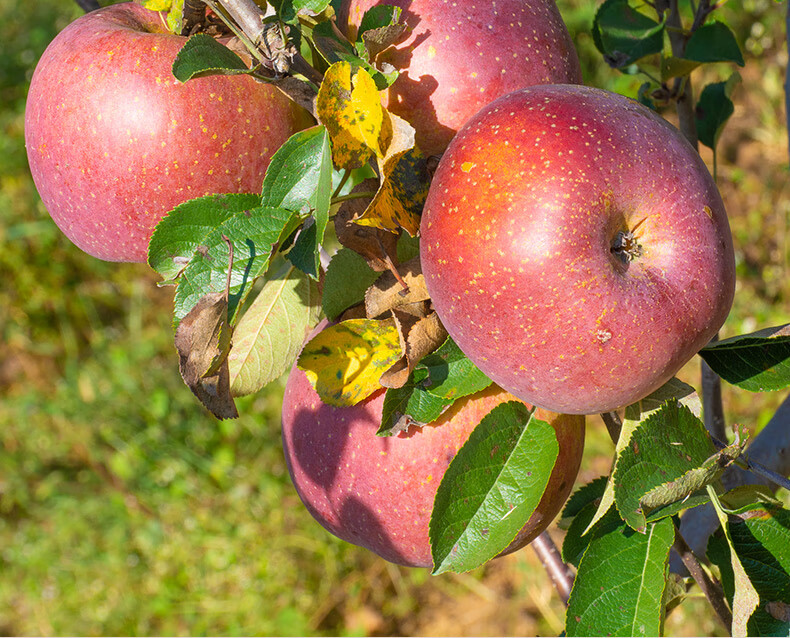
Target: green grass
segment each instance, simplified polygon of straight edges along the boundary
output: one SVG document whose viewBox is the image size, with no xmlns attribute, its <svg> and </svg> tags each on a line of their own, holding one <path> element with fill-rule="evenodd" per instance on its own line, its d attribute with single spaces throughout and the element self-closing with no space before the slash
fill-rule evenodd
<svg viewBox="0 0 790 638">
<path fill-rule="evenodd" d="M 158 288 L 147 266 L 103 263 L 80 252 L 59 233 L 40 203 L 27 170 L 23 139 L 23 113 L 26 89 L 35 62 L 53 35 L 80 12 L 67 0 L 0 3 L 4 42 L 0 71 L 0 394 L 0 634 L 259 634 L 266 635 L 419 633 L 439 616 L 444 634 L 464 631 L 461 620 L 469 609 L 495 609 L 488 627 L 510 633 L 556 633 L 563 613 L 555 598 L 547 603 L 548 582 L 529 551 L 464 576 L 429 577 L 426 571 L 397 568 L 330 536 L 311 519 L 291 487 L 280 444 L 279 417 L 282 381 L 239 403 L 241 419 L 220 423 L 205 412 L 179 378 L 170 325 L 172 289 Z M 725 7 L 758 70 L 756 82 L 735 99 L 752 96 L 747 120 L 723 137 L 721 180 L 731 217 L 738 255 L 739 292 L 727 334 L 787 321 L 787 198 L 781 125 L 781 84 L 775 62 L 781 37 L 780 7 L 765 0 Z M 598 61 L 588 30 L 595 6 L 580 0 L 559 2 L 581 51 L 587 83 L 634 94 L 639 79 L 614 73 Z M 781 395 L 758 396 L 727 390 L 729 417 L 758 426 L 766 422 Z M 590 427 L 585 479 L 608 470 L 611 445 L 601 427 Z M 744 161 L 744 145 L 757 148 L 756 157 L 778 157 L 777 162 L 751 165 Z"/>
</svg>

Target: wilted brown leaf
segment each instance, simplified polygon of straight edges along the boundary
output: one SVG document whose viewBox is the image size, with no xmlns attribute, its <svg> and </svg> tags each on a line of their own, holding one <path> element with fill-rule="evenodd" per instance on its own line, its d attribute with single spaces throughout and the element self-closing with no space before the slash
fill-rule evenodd
<svg viewBox="0 0 790 638">
<path fill-rule="evenodd" d="M 238 417 L 238 413 L 230 391 L 230 376 L 227 356 L 230 350 L 231 329 L 228 323 L 228 300 L 227 291 L 203 295 L 195 306 L 180 322 L 175 335 L 175 345 L 180 357 L 180 370 L 183 380 L 205 407 L 218 418 L 222 419 Z"/>
<path fill-rule="evenodd" d="M 403 23 L 392 24 L 368 30 L 363 33 L 361 38 L 371 61 L 374 61 L 378 54 L 399 41 L 409 29 L 407 25 Z"/>
<path fill-rule="evenodd" d="M 342 245 L 356 252 L 365 258 L 371 268 L 378 272 L 392 269 L 397 262 L 397 244 L 399 233 L 395 233 L 368 226 L 361 226 L 354 221 L 365 212 L 371 200 L 366 198 L 357 198 L 343 201 L 335 217 L 335 229 L 338 240 Z M 351 193 L 376 192 L 379 186 L 378 179 L 370 178 L 360 183 L 353 189 Z"/>
<path fill-rule="evenodd" d="M 179 367 L 183 380 L 207 409 L 220 419 L 239 417 L 230 389 L 230 378 L 228 356 L 231 348 L 232 328 L 229 323 L 228 314 L 228 301 L 233 258 L 233 246 L 229 239 L 222 235 L 229 248 L 229 262 L 227 279 L 224 291 L 204 294 L 180 322 L 175 335 L 175 346 L 179 354 Z"/>
<path fill-rule="evenodd" d="M 432 312 L 424 317 L 419 317 L 396 308 L 392 313 L 398 333 L 401 346 L 402 356 L 380 378 L 381 385 L 388 388 L 399 388 L 406 384 L 410 375 L 414 368 L 421 359 L 435 350 L 446 340 L 447 334 L 436 313 Z"/>
<path fill-rule="evenodd" d="M 422 273 L 419 255 L 397 267 L 395 271 L 386 272 L 366 291 L 365 302 L 368 317 L 373 318 L 386 313 L 392 309 L 410 304 L 427 300 L 429 296 Z"/>
</svg>

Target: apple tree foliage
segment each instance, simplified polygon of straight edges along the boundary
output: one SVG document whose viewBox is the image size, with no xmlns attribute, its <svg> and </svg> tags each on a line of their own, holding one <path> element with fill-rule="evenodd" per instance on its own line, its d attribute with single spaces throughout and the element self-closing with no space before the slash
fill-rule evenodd
<svg viewBox="0 0 790 638">
<path fill-rule="evenodd" d="M 395 68 L 377 64 L 376 56 L 404 34 L 399 8 L 380 6 L 365 13 L 355 42 L 346 41 L 336 26 L 330 0 L 278 0 L 266 20 L 263 41 L 256 43 L 224 12 L 225 2 L 205 2 L 223 17 L 253 58 L 252 66 L 207 33 L 190 36 L 174 64 L 172 73 L 182 82 L 204 75 L 249 73 L 296 95 L 310 95 L 317 124 L 291 137 L 275 154 L 258 194 L 215 195 L 186 202 L 172 211 L 157 227 L 150 244 L 148 262 L 175 290 L 174 327 L 184 380 L 207 407 L 221 418 L 235 415 L 233 397 L 256 392 L 299 362 L 325 403 L 351 406 L 384 386 L 386 395 L 379 436 L 387 436 L 435 420 L 457 399 L 483 389 L 491 383 L 449 338 L 432 310 L 417 256 L 420 212 L 431 180 L 431 162 L 415 148 L 413 126 L 383 108 L 379 94 L 398 77 Z M 566 635 L 660 635 L 666 613 L 683 599 L 693 583 L 668 571 L 670 548 L 682 549 L 677 517 L 685 510 L 712 501 L 722 525 L 709 542 L 707 558 L 722 583 L 718 612 L 734 635 L 788 635 L 790 624 L 790 515 L 768 491 L 754 486 L 723 492 L 720 476 L 732 464 L 750 467 L 747 447 L 737 431 L 733 443 L 714 441 L 700 420 L 701 402 L 694 388 L 675 380 L 624 411 L 611 474 L 580 488 L 567 503 L 561 524 L 567 529 L 562 558 L 577 569 L 567 611 Z M 505 403 L 485 417 L 450 466 L 439 489 L 430 526 L 435 572 L 468 570 L 486 562 L 503 550 L 536 509 L 558 454 L 554 430 L 519 404 Z M 595 44 L 611 68 L 646 77 L 638 98 L 654 110 L 683 101 L 690 74 L 707 63 L 745 64 L 738 43 L 728 26 L 712 18 L 716 5 L 700 0 L 682 17 L 675 1 L 604 0 L 591 27 Z M 709 344 L 699 354 L 724 381 L 754 393 L 790 387 L 790 331 L 783 325 Z M 701 89 L 693 110 L 699 142 L 713 149 L 733 108 L 731 97 L 739 76 L 734 73 Z M 150 8 L 167 11 L 169 28 L 179 33 L 185 16 L 183 0 L 139 0 Z M 335 322 L 302 347 L 303 340 L 323 315 Z M 295 56 L 310 65 L 312 74 L 289 68 Z M 330 258 L 324 246 L 333 234 L 340 246 Z M 719 582 L 708 578 L 706 593 L 714 600 Z"/>
</svg>

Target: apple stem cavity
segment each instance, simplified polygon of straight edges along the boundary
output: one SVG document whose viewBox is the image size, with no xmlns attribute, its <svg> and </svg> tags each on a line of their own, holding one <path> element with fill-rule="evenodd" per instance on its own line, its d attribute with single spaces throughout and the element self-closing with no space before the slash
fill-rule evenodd
<svg viewBox="0 0 790 638">
<path fill-rule="evenodd" d="M 632 261 L 642 256 L 643 252 L 642 246 L 638 242 L 632 231 L 618 231 L 612 243 L 610 250 L 611 253 L 626 265 Z"/>
</svg>

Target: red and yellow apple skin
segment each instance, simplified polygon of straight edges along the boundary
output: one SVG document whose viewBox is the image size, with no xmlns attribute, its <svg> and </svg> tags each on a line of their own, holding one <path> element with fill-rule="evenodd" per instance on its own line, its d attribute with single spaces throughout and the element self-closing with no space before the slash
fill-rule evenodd
<svg viewBox="0 0 790 638">
<path fill-rule="evenodd" d="M 597 89 L 567 85 L 530 87 L 499 99 L 477 114 L 458 134 L 441 160 L 431 186 L 421 222 L 421 260 L 428 290 L 444 326 L 463 351 L 495 382 L 523 400 L 557 412 L 586 414 L 610 411 L 635 402 L 661 386 L 716 334 L 730 311 L 734 292 L 734 254 L 726 212 L 715 184 L 700 156 L 675 128 L 647 108 L 627 98 Z"/>
<path fill-rule="evenodd" d="M 145 262 L 149 238 L 157 222 L 169 211 L 186 200 L 213 193 L 259 192 L 271 156 L 293 133 L 310 124 L 310 116 L 273 87 L 246 76 L 216 76 L 194 79 L 182 84 L 172 76 L 172 61 L 187 39 L 167 33 L 161 15 L 133 3 L 121 3 L 86 14 L 67 26 L 46 49 L 34 72 L 26 105 L 25 134 L 28 158 L 34 182 L 51 217 L 71 241 L 86 252 L 103 260 Z"/>
<path fill-rule="evenodd" d="M 366 548 L 391 562 L 414 567 L 430 567 L 432 563 L 429 538 L 429 523 L 435 495 L 449 463 L 483 417 L 501 402 L 516 399 L 495 386 L 457 402 L 434 424 L 386 438 L 376 436 L 382 414 L 384 391 L 378 392 L 356 406 L 341 408 L 323 404 L 304 373 L 294 367 L 287 382 L 283 404 L 282 431 L 286 461 L 297 492 L 311 514 L 327 530 L 343 540 Z M 567 499 L 579 469 L 584 443 L 584 417 L 552 414 L 538 409 L 537 416 L 555 427 L 560 451 L 544 495 L 535 512 L 504 553 L 513 552 L 529 543 L 551 523 Z"/>
<path fill-rule="evenodd" d="M 368 9 L 381 4 L 394 5 L 403 8 L 402 19 L 411 30 L 403 41 L 379 54 L 378 62 L 390 63 L 402 73 L 386 93 L 385 106 L 415 126 L 417 144 L 426 155 L 440 154 L 460 127 L 483 106 L 506 93 L 535 84 L 558 83 L 581 83 L 582 79 L 577 53 L 554 0 L 506 0 L 472 3 L 449 0 L 344 0 L 337 21 L 353 40 L 363 16 Z"/>
</svg>

